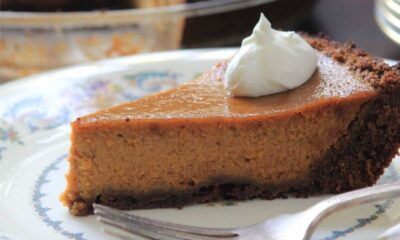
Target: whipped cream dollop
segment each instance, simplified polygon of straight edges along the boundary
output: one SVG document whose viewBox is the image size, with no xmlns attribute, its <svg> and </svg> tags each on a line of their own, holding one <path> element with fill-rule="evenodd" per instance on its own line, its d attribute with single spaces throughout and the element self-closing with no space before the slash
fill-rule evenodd
<svg viewBox="0 0 400 240">
<path fill-rule="evenodd" d="M 234 96 L 256 97 L 285 91 L 296 88 L 306 82 L 313 74 L 317 66 L 318 57 L 316 51 L 300 36 L 294 32 L 290 32 L 278 31 L 271 28 L 271 24 L 262 13 L 259 21 L 256 25 L 251 35 L 243 40 L 241 47 L 229 64 L 224 76 L 224 87 Z"/>
</svg>

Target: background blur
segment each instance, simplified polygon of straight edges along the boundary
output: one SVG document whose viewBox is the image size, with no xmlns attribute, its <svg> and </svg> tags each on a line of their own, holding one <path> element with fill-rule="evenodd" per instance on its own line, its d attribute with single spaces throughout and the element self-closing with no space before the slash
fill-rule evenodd
<svg viewBox="0 0 400 240">
<path fill-rule="evenodd" d="M 373 55 L 396 60 L 400 60 L 400 45 L 387 37 L 379 27 L 375 18 L 374 12 L 375 8 L 375 2 L 383 2 L 385 1 L 362 0 L 322 0 L 318 1 L 308 20 L 299 29 L 314 33 L 321 31 L 326 33 L 334 39 L 338 41 L 346 41 L 351 40 L 355 42 L 357 46 L 364 49 Z M 400 8 L 400 1 L 397 1 L 399 5 Z M 400 26 L 396 26 L 400 29 Z"/>
<path fill-rule="evenodd" d="M 242 39 L 250 33 L 262 11 L 271 22 L 274 28 L 288 30 L 299 30 L 314 34 L 322 32 L 341 42 L 352 40 L 359 47 L 376 56 L 396 60 L 400 60 L 400 0 L 246 0 L 211 0 L 207 1 L 195 0 L 60 0 L 0 0 L 0 83 L 36 73 L 69 65 L 115 57 L 157 51 L 186 48 L 223 47 L 239 46 Z"/>
</svg>

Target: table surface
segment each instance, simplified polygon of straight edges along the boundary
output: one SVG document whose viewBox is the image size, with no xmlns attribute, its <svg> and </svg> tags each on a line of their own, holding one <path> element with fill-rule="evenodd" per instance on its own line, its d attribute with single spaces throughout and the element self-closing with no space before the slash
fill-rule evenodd
<svg viewBox="0 0 400 240">
<path fill-rule="evenodd" d="M 342 42 L 350 40 L 356 43 L 357 46 L 374 55 L 395 60 L 400 60 L 400 46 L 385 36 L 376 23 L 374 15 L 374 0 L 318 0 L 308 20 L 307 20 L 295 30 L 302 30 L 311 33 L 323 32 L 329 35 L 333 39 Z"/>
</svg>

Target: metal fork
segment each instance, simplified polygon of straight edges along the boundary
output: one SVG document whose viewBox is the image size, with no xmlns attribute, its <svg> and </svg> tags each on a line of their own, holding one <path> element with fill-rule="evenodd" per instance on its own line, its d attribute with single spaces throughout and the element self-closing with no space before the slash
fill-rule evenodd
<svg viewBox="0 0 400 240">
<path fill-rule="evenodd" d="M 300 240 L 309 239 L 318 224 L 326 217 L 332 213 L 342 209 L 361 204 L 391 198 L 400 197 L 400 181 L 396 181 L 388 184 L 379 185 L 345 193 L 334 196 L 320 202 L 305 211 L 296 214 L 288 215 L 282 215 L 257 224 L 239 228 L 208 228 L 188 226 L 141 217 L 118 210 L 99 204 L 93 204 L 94 210 L 94 214 L 98 216 L 99 221 L 108 225 L 149 239 L 176 240 L 209 240 L 213 239 L 226 240 L 285 240 L 289 239 L 294 240 Z"/>
</svg>

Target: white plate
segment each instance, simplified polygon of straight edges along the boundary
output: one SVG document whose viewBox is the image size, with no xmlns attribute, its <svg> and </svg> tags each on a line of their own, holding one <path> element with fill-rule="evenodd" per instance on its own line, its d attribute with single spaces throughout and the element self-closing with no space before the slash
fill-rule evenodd
<svg viewBox="0 0 400 240">
<path fill-rule="evenodd" d="M 173 87 L 200 74 L 219 60 L 231 56 L 235 49 L 178 51 L 123 58 L 67 68 L 19 80 L 0 86 L 0 239 L 49 239 L 53 240 L 64 239 L 114 239 L 103 232 L 93 216 L 83 217 L 72 217 L 58 199 L 65 186 L 64 175 L 67 169 L 66 159 L 69 146 L 69 122 L 77 116 L 94 110 L 125 101 L 135 99 L 154 92 Z M 168 209 L 136 210 L 136 214 L 176 222 L 201 226 L 230 227 L 252 224 L 280 214 L 298 212 L 325 198 L 325 196 L 305 199 L 279 199 L 271 201 L 259 200 L 240 202 L 225 202 L 192 206 L 181 209 Z M 365 205 L 338 213 L 327 219 L 317 230 L 312 239 L 375 239 L 389 227 L 400 222 L 400 199 L 390 199 L 378 203 Z M 388 182 L 399 179 L 400 167 L 400 159 L 396 159 L 379 182 Z"/>
</svg>

